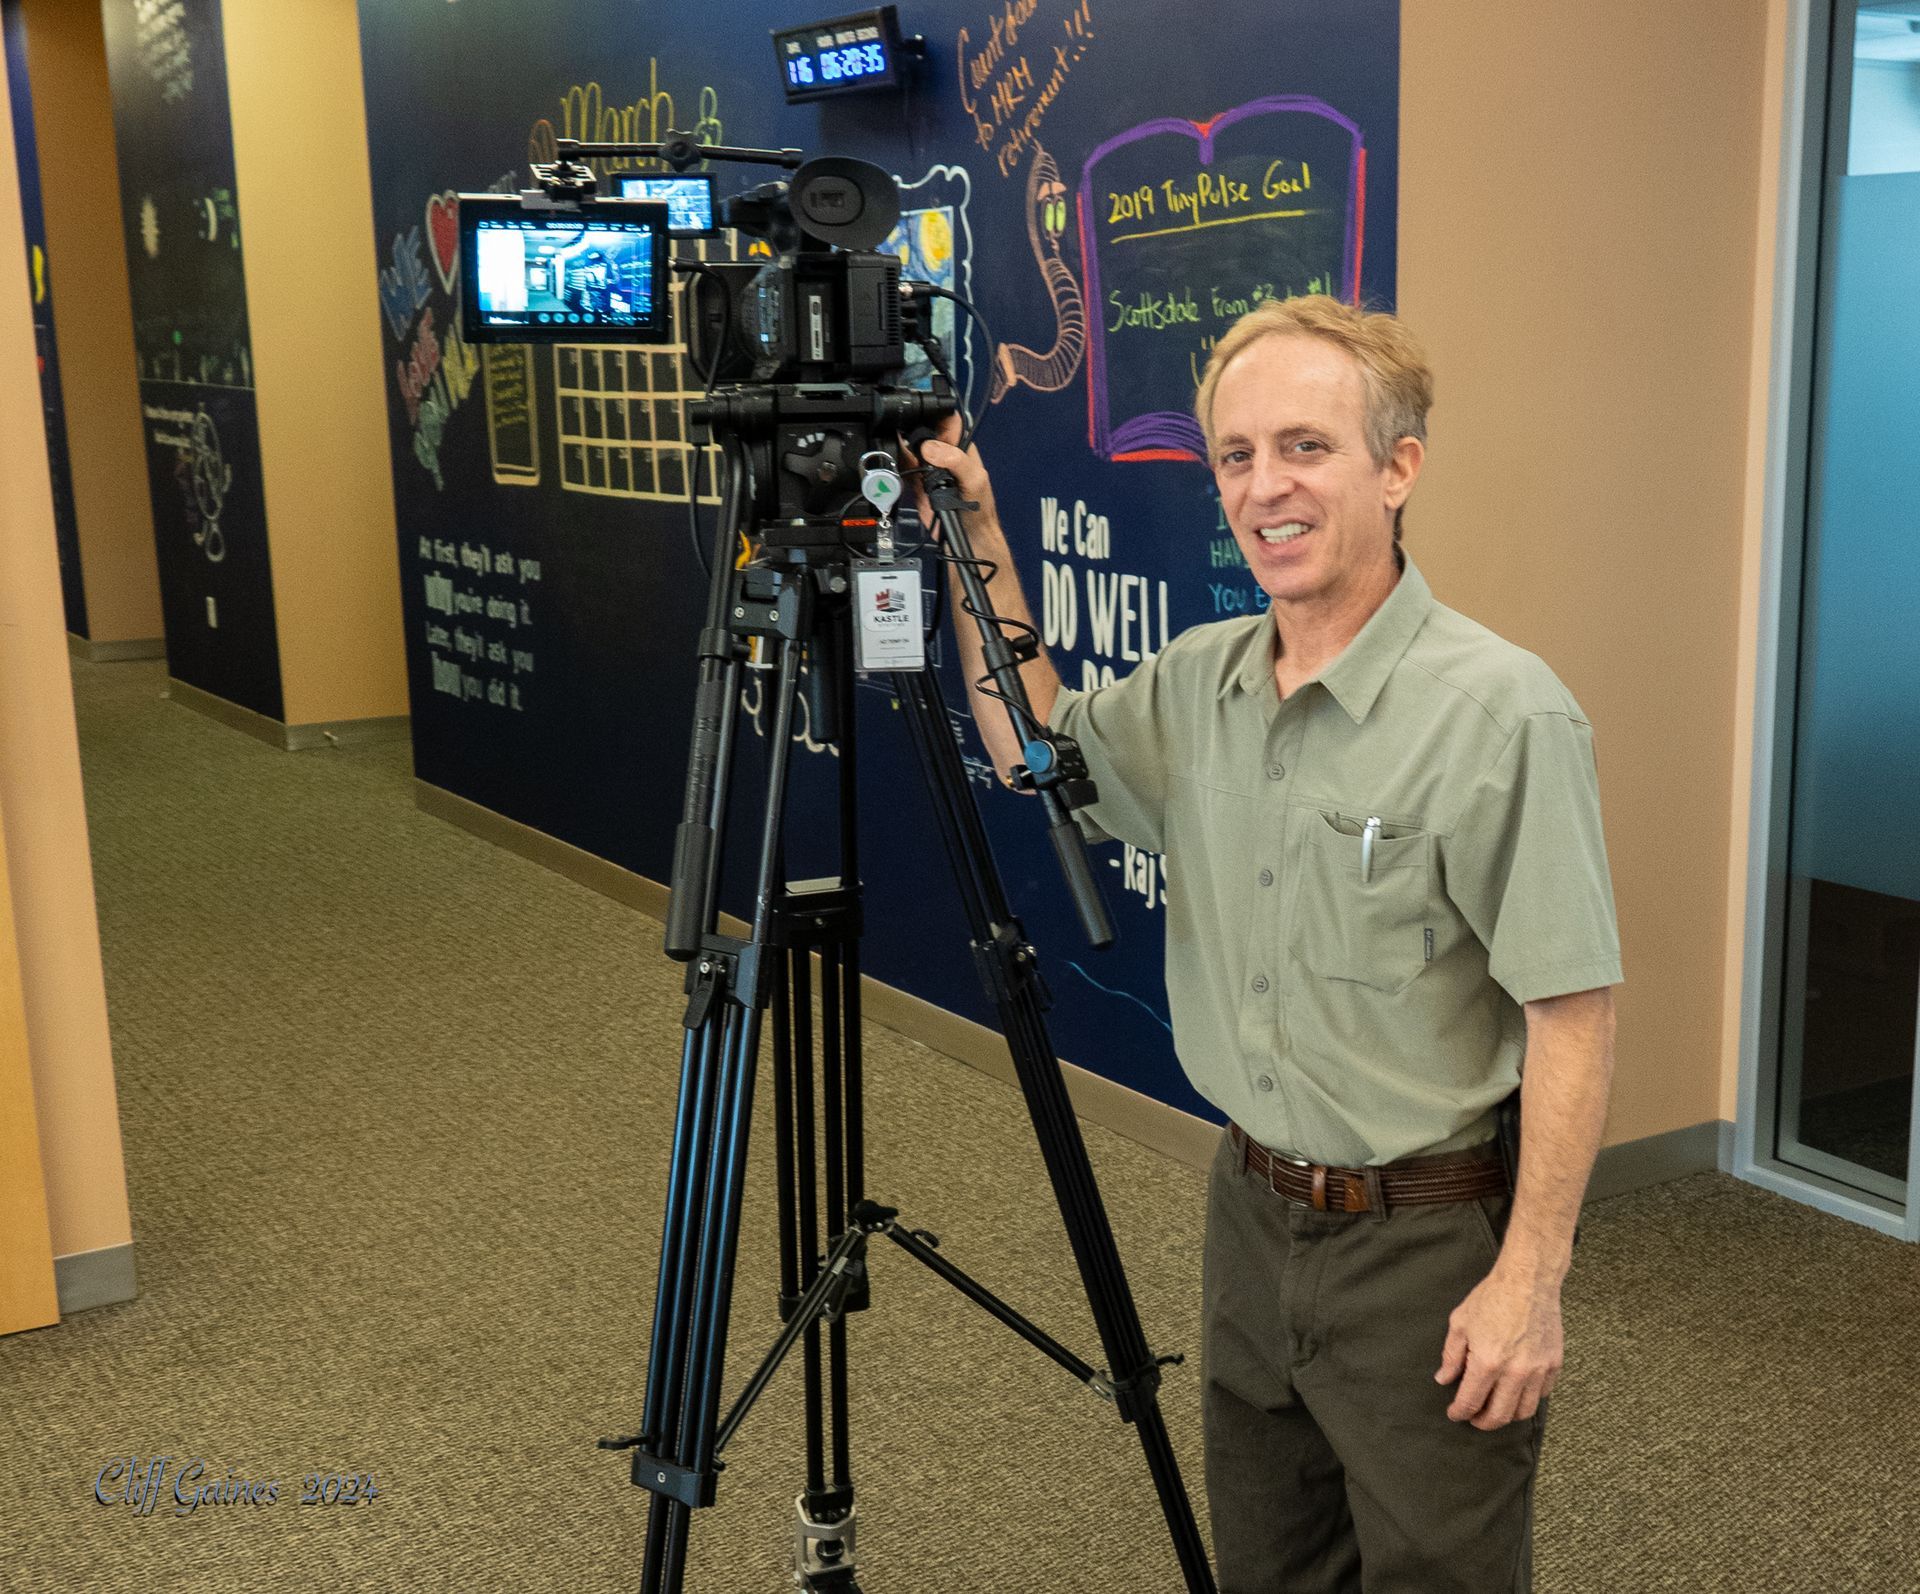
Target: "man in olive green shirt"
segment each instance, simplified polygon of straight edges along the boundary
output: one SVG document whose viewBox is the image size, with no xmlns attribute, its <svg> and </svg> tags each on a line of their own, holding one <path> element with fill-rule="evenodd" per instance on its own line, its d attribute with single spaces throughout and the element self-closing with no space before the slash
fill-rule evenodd
<svg viewBox="0 0 1920 1594">
<path fill-rule="evenodd" d="M 1563 1362 L 1560 1289 L 1605 1116 L 1619 959 L 1589 723 L 1542 661 L 1438 603 L 1400 544 L 1401 514 L 1422 466 L 1432 377 L 1396 320 L 1318 297 L 1264 303 L 1217 343 L 1196 403 L 1228 522 L 1271 610 L 1190 630 L 1114 687 L 1067 692 L 1044 654 L 1022 672 L 1037 716 L 1081 743 L 1100 793 L 1087 818 L 1103 833 L 1167 855 L 1167 979 L 1177 1051 L 1194 1084 L 1233 1121 L 1210 1179 L 1205 1304 L 1207 1483 L 1224 1594 L 1445 1594 L 1530 1588 L 1531 1489 L 1548 1395 Z M 976 554 L 999 565 L 990 593 L 998 612 L 1029 621 L 979 456 L 932 442 L 926 458 L 960 477 Z M 1520 1087 L 1525 1127 L 1514 1194 L 1491 1168 L 1498 1105 Z M 1003 773 L 1020 755 L 1005 710 L 975 692 L 976 720 Z M 958 625 L 969 682 L 982 674 L 977 634 Z"/>
</svg>

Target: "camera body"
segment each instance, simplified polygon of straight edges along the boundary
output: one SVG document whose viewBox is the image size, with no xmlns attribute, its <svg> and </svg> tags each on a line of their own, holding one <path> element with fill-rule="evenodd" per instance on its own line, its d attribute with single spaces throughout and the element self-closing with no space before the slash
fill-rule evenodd
<svg viewBox="0 0 1920 1594">
<path fill-rule="evenodd" d="M 464 325 L 471 342 L 663 343 L 674 340 L 668 267 L 689 275 L 678 328 L 693 378 L 708 390 L 689 410 L 702 437 L 741 449 L 754 496 L 748 512 L 785 546 L 843 545 L 842 514 L 859 497 L 857 462 L 864 453 L 955 412 L 950 382 L 937 376 L 930 390 L 901 385 L 909 342 L 928 349 L 936 370 L 948 369 L 931 331 L 927 297 L 902 279 L 901 260 L 878 249 L 900 218 L 898 185 L 871 163 L 832 156 L 803 160 L 798 151 L 724 150 L 672 133 L 660 145 L 559 144 L 556 162 L 532 168 L 538 186 L 516 196 L 459 196 Z M 669 261 L 673 236 L 708 236 L 728 227 L 764 242 L 773 257 L 745 262 Z M 710 179 L 686 177 L 689 167 L 714 158 L 787 166 L 792 177 L 759 184 L 713 205 Z M 621 177 L 619 197 L 602 197 L 587 158 L 598 155 L 657 157 L 680 176 Z"/>
<path fill-rule="evenodd" d="M 900 262 L 892 255 L 840 250 L 798 252 L 790 260 L 756 264 L 714 263 L 694 279 L 683 307 L 682 321 L 689 360 L 698 374 L 724 382 L 775 382 L 823 379 L 886 381 L 903 370 L 908 342 L 919 340 L 918 304 L 903 293 Z"/>
<path fill-rule="evenodd" d="M 791 180 L 764 183 L 715 205 L 711 177 L 686 175 L 683 167 L 717 154 L 790 161 L 793 151 L 714 151 L 678 134 L 655 146 L 561 145 L 562 159 L 533 169 L 538 186 L 516 195 L 459 195 L 464 327 L 469 342 L 668 342 L 674 333 L 666 279 L 673 239 L 735 229 L 768 244 L 774 258 L 764 262 L 675 262 L 696 278 L 683 318 L 684 343 L 699 375 L 713 381 L 888 380 L 905 366 L 906 342 L 924 335 L 903 298 L 899 260 L 875 251 L 900 217 L 897 183 L 879 166 L 835 156 L 798 163 Z M 674 177 L 622 176 L 615 197 L 600 195 L 596 175 L 578 156 L 608 148 L 649 151 L 678 169 Z"/>
</svg>

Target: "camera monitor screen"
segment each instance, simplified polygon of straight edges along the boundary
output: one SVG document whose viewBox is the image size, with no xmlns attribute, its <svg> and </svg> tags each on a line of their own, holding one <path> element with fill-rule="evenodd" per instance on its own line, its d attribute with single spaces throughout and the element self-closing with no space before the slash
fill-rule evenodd
<svg viewBox="0 0 1920 1594">
<path fill-rule="evenodd" d="M 615 178 L 616 193 L 622 199 L 659 201 L 668 206 L 670 233 L 675 237 L 712 235 L 716 230 L 714 180 L 710 175 L 622 175 Z"/>
<path fill-rule="evenodd" d="M 655 202 L 599 201 L 571 210 L 524 209 L 516 199 L 491 196 L 461 196 L 459 204 L 466 336 L 473 342 L 579 341 L 664 342 L 671 336 L 671 310 L 666 278 L 668 206 Z"/>
</svg>

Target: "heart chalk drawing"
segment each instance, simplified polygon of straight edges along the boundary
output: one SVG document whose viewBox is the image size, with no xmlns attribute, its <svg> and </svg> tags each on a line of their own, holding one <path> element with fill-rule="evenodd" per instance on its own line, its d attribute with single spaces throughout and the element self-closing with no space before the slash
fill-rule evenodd
<svg viewBox="0 0 1920 1594">
<path fill-rule="evenodd" d="M 443 288 L 451 295 L 459 274 L 458 202 L 457 191 L 449 189 L 431 196 L 425 205 L 425 219 L 431 257 L 437 275 Z"/>
<path fill-rule="evenodd" d="M 1353 301 L 1359 288 L 1364 235 L 1366 152 L 1361 128 L 1334 107 L 1306 96 L 1274 96 L 1250 102 L 1200 122 L 1175 117 L 1151 121 L 1104 141 L 1084 162 L 1077 200 L 1088 315 L 1089 442 L 1098 456 L 1119 461 L 1204 459 L 1204 442 L 1189 406 L 1212 344 L 1238 317 L 1263 299 L 1318 292 Z"/>
</svg>

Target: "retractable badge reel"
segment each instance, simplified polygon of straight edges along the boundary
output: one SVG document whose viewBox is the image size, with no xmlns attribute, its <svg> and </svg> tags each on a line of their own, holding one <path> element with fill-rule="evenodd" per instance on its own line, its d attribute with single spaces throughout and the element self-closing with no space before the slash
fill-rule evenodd
<svg viewBox="0 0 1920 1594">
<path fill-rule="evenodd" d="M 898 559 L 894 550 L 893 512 L 902 497 L 903 483 L 891 455 L 877 449 L 860 457 L 862 494 L 877 512 L 876 558 L 852 561 L 855 665 L 862 672 L 918 670 L 926 668 L 921 571 L 917 561 Z"/>
</svg>

